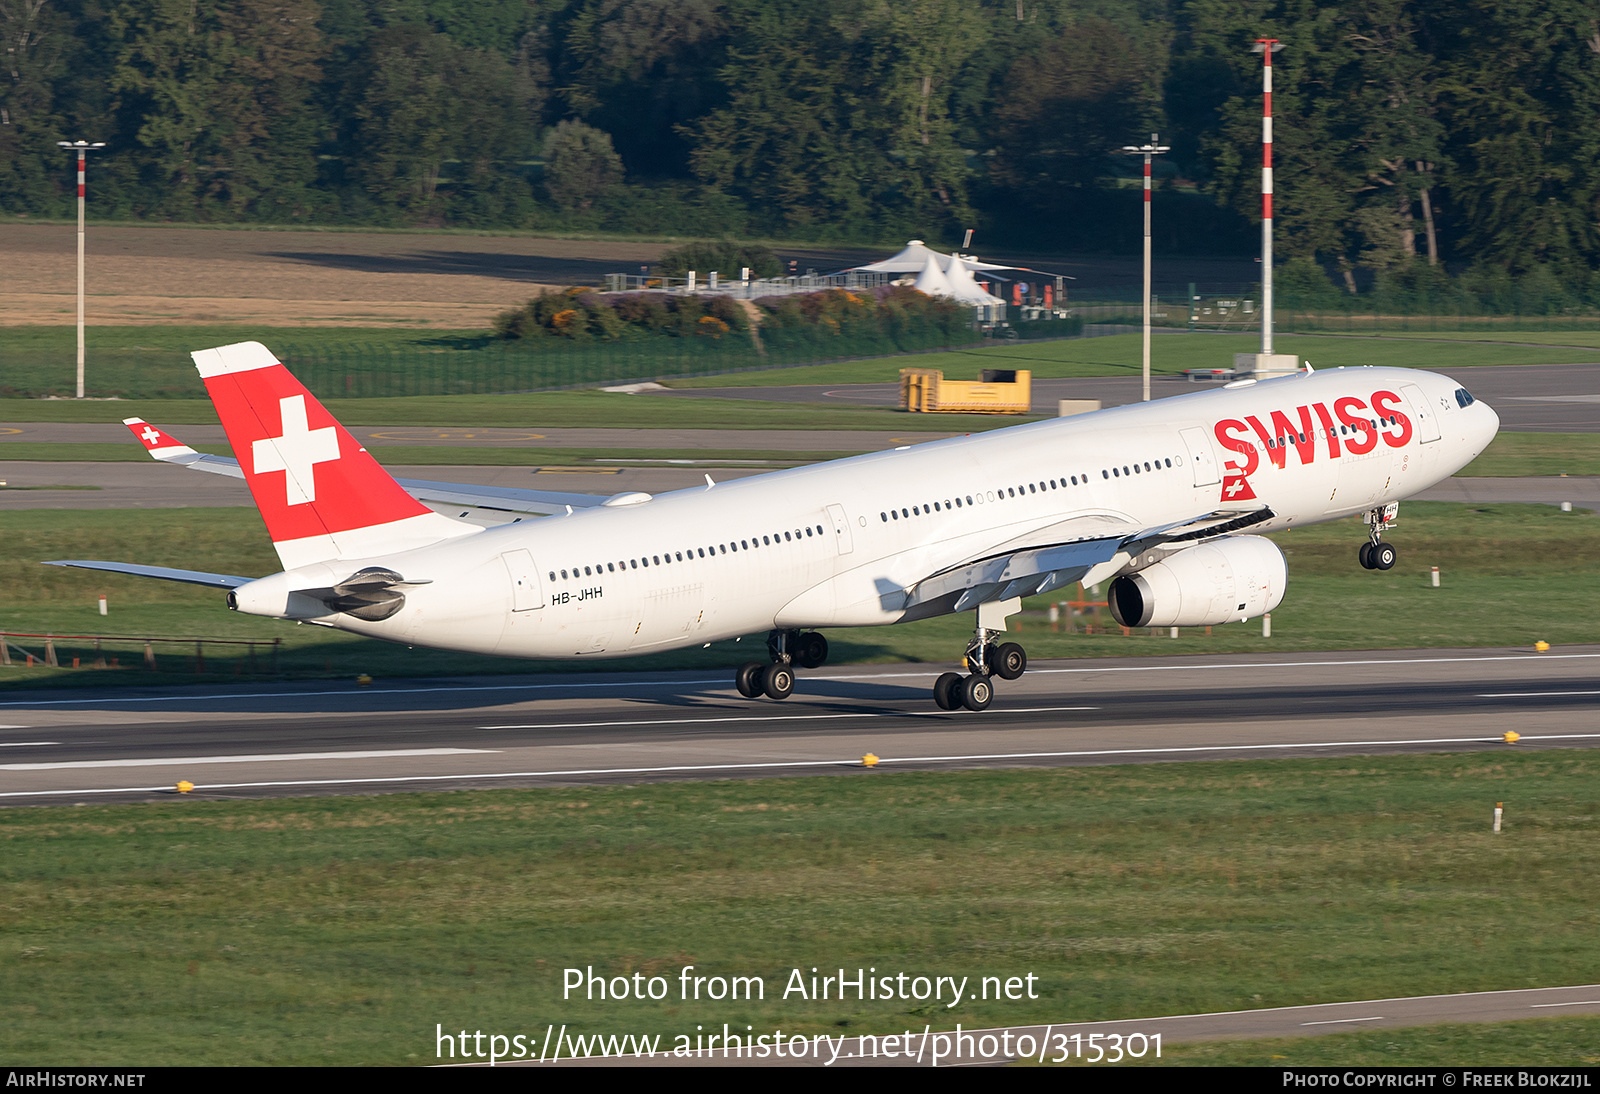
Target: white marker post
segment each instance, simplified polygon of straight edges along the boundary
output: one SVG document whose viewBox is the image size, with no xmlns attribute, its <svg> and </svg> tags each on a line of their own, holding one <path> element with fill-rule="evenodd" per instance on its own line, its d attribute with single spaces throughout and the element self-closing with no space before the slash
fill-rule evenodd
<svg viewBox="0 0 1600 1094">
<path fill-rule="evenodd" d="M 77 196 L 78 218 L 77 247 L 77 339 L 76 362 L 76 398 L 85 398 L 85 188 L 87 151 L 103 149 L 105 142 L 88 142 L 79 140 L 75 142 L 58 141 L 58 146 L 75 151 L 77 155 Z"/>
<path fill-rule="evenodd" d="M 1497 833 L 1501 832 L 1502 827 L 1503 809 L 1503 802 L 1497 802 L 1494 811 L 1493 831 Z"/>
<path fill-rule="evenodd" d="M 1159 146 L 1157 134 L 1152 133 L 1150 142 L 1143 146 L 1124 146 L 1122 153 L 1143 156 L 1143 296 L 1142 300 L 1143 338 L 1142 368 L 1143 386 L 1142 399 L 1148 402 L 1151 398 L 1151 324 L 1152 318 L 1151 295 L 1152 290 L 1151 277 L 1152 256 L 1151 233 L 1152 158 L 1171 149 L 1167 146 Z"/>
<path fill-rule="evenodd" d="M 1274 299 L 1272 278 L 1273 270 L 1274 177 L 1273 172 L 1273 119 L 1272 108 L 1273 74 L 1272 56 L 1284 47 L 1277 39 L 1258 39 L 1252 49 L 1263 56 L 1262 83 L 1263 104 L 1262 119 L 1262 165 L 1261 178 L 1262 200 L 1261 273 L 1262 297 L 1261 320 L 1261 347 L 1258 354 L 1235 354 L 1235 368 L 1238 373 L 1249 373 L 1259 379 L 1288 375 L 1299 370 L 1295 355 L 1275 355 L 1273 344 Z"/>
</svg>

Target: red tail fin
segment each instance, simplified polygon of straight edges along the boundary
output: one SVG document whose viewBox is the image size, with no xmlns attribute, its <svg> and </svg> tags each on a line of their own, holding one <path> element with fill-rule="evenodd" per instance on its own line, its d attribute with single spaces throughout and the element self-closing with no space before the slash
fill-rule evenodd
<svg viewBox="0 0 1600 1094">
<path fill-rule="evenodd" d="M 408 494 L 261 343 L 248 342 L 191 353 L 285 568 L 338 558 L 356 558 L 387 554 L 475 531 L 432 511 Z"/>
</svg>

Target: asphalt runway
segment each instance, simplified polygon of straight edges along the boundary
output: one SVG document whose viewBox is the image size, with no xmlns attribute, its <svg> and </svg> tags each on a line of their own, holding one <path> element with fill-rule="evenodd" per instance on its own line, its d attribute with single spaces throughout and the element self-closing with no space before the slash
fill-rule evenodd
<svg viewBox="0 0 1600 1094">
<path fill-rule="evenodd" d="M 1488 366 L 1439 370 L 1463 383 L 1476 397 L 1489 403 L 1500 416 L 1503 432 L 1600 432 L 1600 363 L 1556 365 Z M 701 388 L 650 392 L 648 397 L 718 396 L 727 398 L 806 403 L 838 402 L 866 406 L 898 406 L 899 390 L 897 382 L 851 385 L 798 385 L 782 387 L 747 387 Z M 1053 416 L 1061 399 L 1097 399 L 1107 408 L 1141 401 L 1143 383 L 1139 375 L 1069 379 L 1035 379 L 1032 383 L 1032 412 Z M 1185 394 L 1215 386 L 1178 377 L 1153 376 L 1152 398 L 1163 398 Z M 975 355 L 990 361 L 992 354 Z"/>
<path fill-rule="evenodd" d="M 878 1036 L 784 1037 L 781 1057 L 774 1047 L 773 1030 L 745 1032 L 745 1038 L 767 1035 L 760 1045 L 716 1046 L 686 1057 L 671 1056 L 672 1038 L 662 1037 L 667 1052 L 572 1059 L 551 1052 L 548 1037 L 542 1047 L 545 1059 L 501 1060 L 498 1066 L 614 1067 L 735 1066 L 880 1067 L 998 1066 L 1027 1060 L 1042 1063 L 1125 1063 L 1132 1059 L 1159 1058 L 1167 1046 L 1205 1041 L 1292 1038 L 1347 1033 L 1362 1029 L 1395 1029 L 1443 1023 L 1480 1023 L 1600 1014 L 1600 985 L 1589 984 L 1367 1000 L 1092 1022 L 961 1030 L 959 1035 L 944 1021 L 925 1022 L 925 1029 Z M 557 1048 L 571 1053 L 574 1042 L 565 1039 Z M 1418 1069 L 1457 1072 L 1464 1068 Z M 1510 1070 L 1474 1068 L 1476 1072 Z"/>
<path fill-rule="evenodd" d="M 928 694 L 941 665 L 846 666 L 801 672 L 795 694 L 785 703 L 740 698 L 728 672 L 590 674 L 378 682 L 371 686 L 289 684 L 218 689 L 120 689 L 37 692 L 0 698 L 0 803 L 31 804 L 172 798 L 179 779 L 196 783 L 195 798 L 231 798 L 833 774 L 872 778 L 894 770 L 931 770 L 1501 749 L 1588 748 L 1600 744 L 1600 645 L 1535 653 L 1525 650 L 1435 650 L 1040 662 L 1018 682 L 997 682 L 997 700 L 987 713 L 940 712 Z M 882 758 L 875 769 L 862 765 L 868 752 Z M 1502 741 L 1508 729 L 1523 735 L 1515 745 Z"/>
</svg>

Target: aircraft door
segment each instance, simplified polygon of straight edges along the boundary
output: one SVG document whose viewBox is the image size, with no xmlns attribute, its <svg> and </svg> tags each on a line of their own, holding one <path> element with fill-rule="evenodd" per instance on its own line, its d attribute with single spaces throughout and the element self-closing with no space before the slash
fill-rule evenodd
<svg viewBox="0 0 1600 1094">
<path fill-rule="evenodd" d="M 1210 444 L 1203 429 L 1196 427 L 1189 427 L 1179 432 L 1192 467 L 1195 487 L 1203 487 L 1217 484 L 1221 481 L 1218 466 Z"/>
<path fill-rule="evenodd" d="M 1441 431 L 1437 415 L 1419 386 L 1407 383 L 1402 385 L 1401 389 L 1413 414 L 1418 439 L 1422 444 L 1441 440 Z"/>
<path fill-rule="evenodd" d="M 851 553 L 853 549 L 853 543 L 847 516 L 843 507 L 837 504 L 829 504 L 826 509 L 834 528 L 838 553 L 842 555 Z"/>
<path fill-rule="evenodd" d="M 541 581 L 530 552 L 524 549 L 503 553 L 501 557 L 510 578 L 512 591 L 512 611 L 518 612 L 541 608 L 546 605 Z"/>
</svg>

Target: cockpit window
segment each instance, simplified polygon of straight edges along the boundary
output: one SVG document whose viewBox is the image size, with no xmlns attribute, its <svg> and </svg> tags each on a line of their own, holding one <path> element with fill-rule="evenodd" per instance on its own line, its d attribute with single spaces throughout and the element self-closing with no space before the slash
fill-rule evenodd
<svg viewBox="0 0 1600 1094">
<path fill-rule="evenodd" d="M 1475 401 L 1474 397 L 1464 388 L 1458 388 L 1455 394 L 1456 400 L 1461 408 L 1465 408 L 1473 404 Z"/>
</svg>

